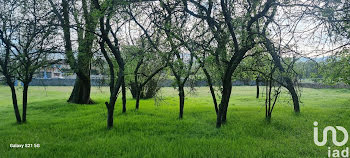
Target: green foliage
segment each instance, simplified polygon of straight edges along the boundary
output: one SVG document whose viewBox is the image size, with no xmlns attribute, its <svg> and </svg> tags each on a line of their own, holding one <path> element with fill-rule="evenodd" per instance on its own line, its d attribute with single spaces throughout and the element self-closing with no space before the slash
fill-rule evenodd
<svg viewBox="0 0 350 158">
<path fill-rule="evenodd" d="M 322 63 L 321 70 L 323 77 L 323 82 L 329 84 L 344 83 L 349 85 L 350 83 L 350 59 L 349 50 L 343 50 L 340 54 L 339 56 L 330 56 L 326 61 Z"/>
<path fill-rule="evenodd" d="M 157 68 L 158 67 L 162 66 L 162 63 L 160 59 L 155 56 L 152 52 L 148 52 L 140 47 L 134 46 L 130 45 L 132 46 L 125 46 L 122 48 L 122 52 L 123 58 L 127 61 L 125 65 L 125 78 L 126 84 L 129 88 L 131 91 L 133 98 L 136 98 L 136 91 L 137 89 L 135 81 L 135 72 L 137 65 L 138 65 L 140 61 L 141 63 L 140 67 L 137 73 L 138 81 L 139 85 L 143 83 L 151 73 L 153 73 Z M 154 97 L 159 90 L 160 88 L 158 84 L 160 80 L 161 76 L 160 74 L 156 74 L 150 81 L 148 81 L 141 91 L 140 96 L 143 99 L 150 98 Z"/>
<path fill-rule="evenodd" d="M 307 61 L 298 61 L 294 66 L 294 70 L 298 73 L 299 77 L 299 78 L 303 79 L 318 78 L 322 77 L 320 73 L 319 72 L 319 68 L 318 63 L 314 61 L 309 60 Z"/>
<path fill-rule="evenodd" d="M 237 68 L 233 76 L 233 80 L 249 81 L 256 80 L 258 76 L 261 82 L 262 81 L 266 79 L 271 70 L 272 64 L 271 58 L 268 54 L 264 53 L 263 49 L 261 47 L 257 47 L 252 50 L 255 51 L 255 55 L 243 59 L 239 66 Z"/>
<path fill-rule="evenodd" d="M 121 50 L 122 55 L 124 60 L 125 60 L 125 71 L 124 69 L 125 79 L 126 83 L 129 83 L 133 81 L 134 79 L 134 74 L 133 74 L 138 62 L 144 57 L 142 51 L 145 51 L 135 46 L 129 45 L 131 46 L 123 46 Z"/>
</svg>

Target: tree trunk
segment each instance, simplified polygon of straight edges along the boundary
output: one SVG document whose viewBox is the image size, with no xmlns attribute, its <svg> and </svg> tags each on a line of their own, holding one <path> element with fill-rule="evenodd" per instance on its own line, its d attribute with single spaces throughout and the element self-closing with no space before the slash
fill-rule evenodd
<svg viewBox="0 0 350 158">
<path fill-rule="evenodd" d="M 207 80 L 210 90 L 214 105 L 214 106 L 216 113 L 217 115 L 218 113 L 218 109 L 217 102 L 215 94 L 215 90 L 214 90 L 212 81 L 210 76 L 207 70 L 203 67 L 202 68 L 202 69 L 207 79 Z"/>
<path fill-rule="evenodd" d="M 215 91 L 212 85 L 209 85 L 210 90 L 214 104 L 214 106 L 216 114 L 218 113 L 218 108 L 216 99 L 215 95 Z"/>
<path fill-rule="evenodd" d="M 294 106 L 294 111 L 297 113 L 301 112 L 300 111 L 299 98 L 296 92 L 293 84 L 290 78 L 286 77 L 285 79 L 287 86 L 287 88 L 290 93 L 291 94 Z"/>
<path fill-rule="evenodd" d="M 226 123 L 227 117 L 227 113 L 229 101 L 231 93 L 232 87 L 232 82 L 231 84 L 230 91 L 228 95 L 227 101 L 228 102 L 223 105 L 225 105 L 224 108 L 222 116 L 222 123 Z"/>
<path fill-rule="evenodd" d="M 227 114 L 228 106 L 228 102 L 224 108 L 224 110 L 222 116 L 222 123 L 226 123 L 227 119 Z"/>
<path fill-rule="evenodd" d="M 105 102 L 108 112 L 107 121 L 107 128 L 109 129 L 113 127 L 113 121 L 114 107 L 110 104 L 107 103 L 109 102 Z"/>
<path fill-rule="evenodd" d="M 226 90 L 224 87 L 224 93 L 222 99 L 223 97 L 221 104 L 225 105 L 223 107 L 222 119 L 222 123 L 226 123 L 227 113 L 229 102 L 230 97 L 231 95 L 232 87 L 232 83 L 231 78 L 232 74 L 229 76 L 228 76 L 225 82 L 227 83 L 223 84 L 226 86 Z"/>
<path fill-rule="evenodd" d="M 136 110 L 140 109 L 139 108 L 139 104 L 141 91 L 141 87 L 140 89 L 137 85 L 136 94 Z"/>
<path fill-rule="evenodd" d="M 268 112 L 267 116 L 269 116 L 266 118 L 271 118 L 271 100 L 272 86 L 272 72 L 269 80 L 269 85 L 268 89 L 269 87 L 268 96 L 266 96 L 268 99 Z"/>
<path fill-rule="evenodd" d="M 93 55 L 92 49 L 94 41 L 96 37 L 93 31 L 95 31 L 97 26 L 96 24 L 97 20 L 94 20 L 90 17 L 93 11 L 92 10 L 89 12 L 84 12 L 83 16 L 85 21 L 84 29 L 78 28 L 78 47 L 78 52 L 77 59 L 71 54 L 67 55 L 68 60 L 70 63 L 70 65 L 75 65 L 75 67 L 71 67 L 77 75 L 75 83 L 74 88 L 68 102 L 80 104 L 94 104 L 90 97 L 91 87 L 90 70 L 91 72 L 91 62 Z M 85 9 L 88 9 L 88 6 L 84 6 L 84 2 L 82 7 Z M 92 6 L 89 6 L 91 10 Z M 83 34 L 81 37 L 79 34 Z M 69 38 L 65 40 L 70 40 Z"/>
<path fill-rule="evenodd" d="M 123 79 L 122 84 L 122 98 L 123 106 L 122 113 L 125 113 L 126 111 L 126 94 L 125 79 L 123 75 L 123 77 L 122 81 Z"/>
<path fill-rule="evenodd" d="M 256 97 L 258 100 L 259 96 L 259 92 L 260 94 L 259 87 L 259 77 L 257 77 L 256 80 Z"/>
<path fill-rule="evenodd" d="M 65 50 L 68 62 L 71 67 L 77 74 L 77 76 L 73 90 L 68 101 L 68 102 L 80 104 L 87 104 L 92 103 L 90 96 L 91 85 L 90 84 L 90 62 L 92 55 L 91 51 L 93 39 L 89 38 L 95 36 L 91 33 L 87 33 L 88 38 L 82 41 L 79 41 L 79 47 L 78 62 L 76 62 L 72 48 L 70 29 L 69 12 L 69 4 L 67 0 L 62 0 L 62 16 L 59 14 L 58 10 L 54 10 L 59 18 L 63 29 L 64 35 L 65 46 Z M 89 30 L 95 30 L 89 27 L 92 26 L 89 22 L 88 25 Z M 86 73 L 79 72 L 79 70 L 84 70 Z M 86 52 L 90 49 L 90 54 Z M 52 1 L 49 2 L 53 5 Z M 89 57 L 86 56 L 89 54 Z"/>
<path fill-rule="evenodd" d="M 107 121 L 107 128 L 109 129 L 113 127 L 113 120 L 114 110 L 115 104 L 117 100 L 117 95 L 119 91 L 122 84 L 122 78 L 124 74 L 123 69 L 124 71 L 124 66 L 122 65 L 120 69 L 119 67 L 119 71 L 120 71 L 118 76 L 119 76 L 115 86 L 114 90 L 111 94 L 110 98 L 110 102 L 105 102 L 105 104 L 107 108 L 108 112 Z"/>
<path fill-rule="evenodd" d="M 179 91 L 180 105 L 179 104 L 180 108 L 179 119 L 182 119 L 183 117 L 184 103 L 185 97 L 184 90 L 184 86 L 180 85 L 179 86 Z"/>
<path fill-rule="evenodd" d="M 220 104 L 219 105 L 219 112 L 217 116 L 217 122 L 216 127 L 219 128 L 220 128 L 222 123 L 227 121 L 226 120 L 227 110 L 231 93 L 232 87 L 232 83 L 231 79 L 232 73 L 230 73 L 226 72 L 223 82 L 223 86 L 222 99 Z"/>
<path fill-rule="evenodd" d="M 110 102 L 105 102 L 105 104 L 107 108 L 108 112 L 107 119 L 107 128 L 110 129 L 113 127 L 113 119 L 115 104 L 117 100 L 117 95 L 119 91 L 121 86 L 122 86 L 122 78 L 124 74 L 123 69 L 124 71 L 124 66 L 122 65 L 120 69 L 119 67 L 119 71 L 120 71 L 118 76 L 119 76 L 114 88 L 112 89 L 114 90 L 111 94 L 110 98 Z"/>
<path fill-rule="evenodd" d="M 22 118 L 22 122 L 26 122 L 27 104 L 28 102 L 27 98 L 28 100 L 28 93 L 29 83 L 24 83 L 23 88 L 23 109 Z"/>
<path fill-rule="evenodd" d="M 286 87 L 290 93 L 291 94 L 294 106 L 294 110 L 297 114 L 298 113 L 300 112 L 299 99 L 294 87 L 292 80 L 288 77 L 284 77 L 284 79 L 287 85 L 286 86 Z M 281 72 L 285 73 L 285 70 L 282 65 L 280 59 L 280 58 L 275 51 L 271 47 L 272 44 L 271 43 L 268 39 L 266 45 L 269 50 L 275 64 Z"/>
<path fill-rule="evenodd" d="M 72 103 L 81 104 L 91 104 L 94 102 L 90 99 L 91 85 L 90 80 L 90 76 L 88 76 L 84 79 L 81 79 L 78 74 L 77 76 L 73 90 L 69 99 L 68 102 Z"/>
<path fill-rule="evenodd" d="M 18 107 L 17 97 L 16 92 L 14 85 L 15 84 L 9 84 L 11 90 L 12 96 L 12 100 L 15 114 L 17 122 L 17 123 L 21 123 L 22 120 L 21 119 L 20 113 Z"/>
</svg>

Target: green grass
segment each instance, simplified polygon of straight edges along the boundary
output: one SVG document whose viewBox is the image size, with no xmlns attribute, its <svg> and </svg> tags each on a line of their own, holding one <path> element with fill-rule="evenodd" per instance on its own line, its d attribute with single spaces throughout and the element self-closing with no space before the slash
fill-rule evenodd
<svg viewBox="0 0 350 158">
<path fill-rule="evenodd" d="M 333 126 L 340 125 L 350 130 L 350 90 L 342 89 L 302 89 L 302 96 L 301 113 L 297 115 L 293 113 L 292 104 L 287 93 L 283 93 L 272 115 L 272 119 L 269 123 L 264 117 L 263 98 L 255 99 L 255 87 L 234 87 L 228 112 L 228 122 L 220 129 L 215 128 L 216 116 L 208 88 L 197 88 L 197 92 L 187 94 L 185 102 L 184 117 L 183 121 L 178 119 L 178 99 L 176 90 L 172 88 L 163 88 L 160 94 L 164 100 L 155 103 L 153 99 L 141 100 L 139 111 L 135 112 L 135 101 L 128 94 L 126 115 L 121 113 L 121 102 L 119 98 L 115 110 L 115 117 L 114 129 L 106 130 L 106 120 L 107 112 L 104 103 L 108 97 L 108 88 L 93 88 L 92 98 L 98 104 L 90 105 L 82 105 L 70 104 L 66 101 L 73 87 L 30 87 L 27 123 L 23 124 L 16 124 L 10 94 L 9 88 L 1 86 L 0 91 L 0 157 L 270 157 L 327 157 L 327 146 L 334 146 L 330 143 L 323 147 L 316 146 L 313 142 L 313 122 L 318 120 L 320 130 L 329 125 Z M 18 149 L 10 148 L 9 144 L 40 144 L 41 148 L 30 148 Z"/>
</svg>

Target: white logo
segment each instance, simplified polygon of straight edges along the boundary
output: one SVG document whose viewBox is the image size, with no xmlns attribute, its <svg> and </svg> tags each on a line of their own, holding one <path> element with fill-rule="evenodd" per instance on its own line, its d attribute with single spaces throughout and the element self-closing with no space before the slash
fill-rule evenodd
<svg viewBox="0 0 350 158">
<path fill-rule="evenodd" d="M 348 140 L 348 133 L 346 129 L 344 127 L 340 126 L 336 126 L 337 129 L 341 131 L 344 135 L 344 137 L 343 141 L 339 142 L 337 141 L 336 136 L 337 138 L 337 133 L 336 129 L 332 126 L 327 126 L 323 131 L 323 138 L 321 142 L 318 141 L 318 122 L 314 122 L 314 143 L 318 146 L 324 146 L 327 142 L 327 137 L 328 131 L 331 131 L 332 135 L 332 140 L 334 145 L 338 146 L 342 146 L 346 144 Z"/>
</svg>

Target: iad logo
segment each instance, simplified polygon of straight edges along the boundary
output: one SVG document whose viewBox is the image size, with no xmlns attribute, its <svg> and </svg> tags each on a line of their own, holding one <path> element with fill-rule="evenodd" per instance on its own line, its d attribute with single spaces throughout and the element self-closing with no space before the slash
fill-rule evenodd
<svg viewBox="0 0 350 158">
<path fill-rule="evenodd" d="M 344 136 L 344 140 L 340 142 L 337 141 L 336 136 L 337 138 L 337 133 L 335 128 L 331 126 L 327 126 L 323 131 L 323 139 L 320 143 L 318 140 L 318 122 L 314 122 L 314 143 L 319 146 L 324 146 L 327 142 L 327 135 L 328 131 L 331 131 L 332 135 L 332 140 L 334 145 L 338 146 L 342 146 L 346 144 L 348 140 L 348 133 L 346 129 L 344 127 L 340 126 L 336 126 L 336 128 L 342 132 L 343 132 Z"/>
<path fill-rule="evenodd" d="M 314 143 L 318 146 L 324 146 L 327 142 L 327 135 L 329 131 L 331 131 L 332 137 L 332 141 L 335 146 L 343 146 L 347 143 L 348 139 L 348 133 L 346 129 L 344 127 L 340 126 L 335 126 L 337 127 L 335 128 L 332 126 L 328 126 L 324 128 L 323 133 L 323 138 L 321 142 L 319 142 L 318 133 L 318 122 L 314 122 Z M 336 149 L 332 151 L 330 147 L 328 147 L 328 157 L 341 157 L 339 156 L 345 157 L 349 157 L 349 149 L 348 147 L 340 152 L 340 151 Z M 337 130 L 335 129 L 337 129 L 343 133 L 344 135 L 344 139 L 340 142 L 337 141 Z"/>
</svg>

